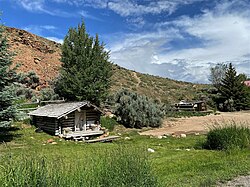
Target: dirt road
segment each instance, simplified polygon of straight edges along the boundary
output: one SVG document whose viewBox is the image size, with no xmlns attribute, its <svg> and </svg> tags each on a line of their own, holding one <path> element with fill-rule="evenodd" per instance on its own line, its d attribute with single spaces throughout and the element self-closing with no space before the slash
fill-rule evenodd
<svg viewBox="0 0 250 187">
<path fill-rule="evenodd" d="M 205 133 L 214 125 L 219 123 L 220 124 L 227 122 L 235 122 L 238 124 L 244 124 L 250 126 L 250 111 L 242 111 L 240 112 L 235 112 L 221 113 L 218 115 L 211 115 L 198 117 L 182 118 L 169 118 L 164 121 L 162 127 L 160 128 L 147 131 L 140 133 L 142 135 L 151 135 L 155 136 L 174 133 L 175 134 L 179 134 L 183 133 L 188 134 L 199 132 L 197 133 Z"/>
</svg>

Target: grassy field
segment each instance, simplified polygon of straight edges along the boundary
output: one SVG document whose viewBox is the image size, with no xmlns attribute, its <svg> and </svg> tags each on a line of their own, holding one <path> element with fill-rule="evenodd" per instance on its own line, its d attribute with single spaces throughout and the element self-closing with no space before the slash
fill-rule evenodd
<svg viewBox="0 0 250 187">
<path fill-rule="evenodd" d="M 126 181 L 123 186 L 143 186 L 143 184 L 152 184 L 144 186 L 209 186 L 213 185 L 218 181 L 225 181 L 239 175 L 245 175 L 249 174 L 250 168 L 250 149 L 231 151 L 232 152 L 205 150 L 201 148 L 201 144 L 205 141 L 206 136 L 190 136 L 181 139 L 168 137 L 161 139 L 145 136 L 141 136 L 132 130 L 122 133 L 122 138 L 112 143 L 103 143 L 87 144 L 80 142 L 67 141 L 41 133 L 35 133 L 33 127 L 17 123 L 16 128 L 12 128 L 9 132 L 2 132 L 0 135 L 0 140 L 7 142 L 0 144 L 0 181 L 0 186 L 6 184 L 21 184 L 23 181 L 36 178 L 36 181 L 46 181 L 47 183 L 58 180 L 58 184 L 65 186 L 77 186 L 80 184 L 87 186 L 93 186 L 93 184 L 101 184 L 98 186 L 114 186 L 119 184 L 121 178 Z M 57 144 L 48 144 L 47 140 L 52 138 Z M 46 168 L 41 172 L 33 168 Z M 148 148 L 155 149 L 153 153 L 147 151 Z M 48 186 L 48 184 L 41 182 L 41 186 Z M 75 183 L 75 181 L 82 181 L 82 183 Z M 37 174 L 30 177 L 31 173 Z M 49 182 L 48 176 L 51 177 Z M 84 184 L 83 178 L 86 180 Z"/>
</svg>

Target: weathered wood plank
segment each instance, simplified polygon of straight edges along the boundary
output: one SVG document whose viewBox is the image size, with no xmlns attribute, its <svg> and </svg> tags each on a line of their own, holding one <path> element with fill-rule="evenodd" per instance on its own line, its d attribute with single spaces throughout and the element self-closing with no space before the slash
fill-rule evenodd
<svg viewBox="0 0 250 187">
<path fill-rule="evenodd" d="M 85 140 L 86 143 L 90 143 L 101 142 L 109 142 L 117 139 L 121 137 L 119 136 L 108 136 L 110 137 L 101 138 L 90 140 Z"/>
<path fill-rule="evenodd" d="M 78 131 L 74 132 L 68 133 L 64 135 L 63 134 L 63 138 L 69 138 L 82 137 L 93 136 L 97 135 L 101 135 L 105 132 L 101 131 Z"/>
<path fill-rule="evenodd" d="M 57 119 L 53 118 L 45 117 L 37 116 L 32 117 L 34 118 L 37 128 L 38 127 L 43 130 L 43 131 L 48 133 L 51 134 L 55 135 L 56 131 L 57 132 L 59 128 L 57 121 Z"/>
</svg>

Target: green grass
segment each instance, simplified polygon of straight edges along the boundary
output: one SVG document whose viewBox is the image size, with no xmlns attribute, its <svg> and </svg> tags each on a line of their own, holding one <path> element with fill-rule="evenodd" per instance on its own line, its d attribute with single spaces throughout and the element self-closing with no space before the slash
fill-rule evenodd
<svg viewBox="0 0 250 187">
<path fill-rule="evenodd" d="M 100 122 L 102 125 L 102 127 L 104 127 L 110 131 L 113 131 L 115 127 L 116 125 L 117 127 L 118 123 L 115 119 L 109 117 L 103 116 L 102 115 Z"/>
<path fill-rule="evenodd" d="M 64 186 L 76 187 L 81 186 L 90 186 L 100 187 L 113 186 L 139 186 L 137 187 L 146 186 L 158 186 L 157 181 L 151 171 L 144 149 L 121 147 L 116 146 L 111 149 L 105 151 L 98 149 L 86 152 L 83 150 L 75 153 L 78 154 L 71 153 L 71 157 L 64 157 L 56 152 L 52 159 L 52 157 L 41 154 L 32 153 L 12 156 L 10 153 L 3 157 L 4 162 L 2 162 L 0 174 L 1 178 L 0 178 L 2 186 L 16 186 L 20 187 L 33 186 L 45 187 Z"/>
<path fill-rule="evenodd" d="M 50 136 L 44 133 L 34 133 L 34 128 L 23 127 L 19 124 L 20 129 L 9 133 L 14 136 L 11 141 L 4 144 L 0 144 L 0 167 L 6 170 L 0 169 L 0 180 L 6 181 L 6 175 L 15 175 L 8 178 L 17 180 L 18 176 L 23 181 L 23 174 L 27 176 L 31 177 L 32 181 L 40 180 L 45 177 L 48 185 L 57 179 L 63 187 L 67 184 L 74 186 L 81 184 L 87 186 L 91 182 L 94 184 L 105 184 L 105 186 L 112 186 L 112 184 L 120 184 L 121 180 L 127 181 L 127 186 L 132 184 L 136 185 L 135 181 L 142 186 L 148 186 L 141 183 L 147 181 L 152 187 L 158 180 L 158 185 L 165 186 L 209 186 L 214 184 L 218 181 L 225 181 L 237 176 L 249 174 L 250 168 L 249 149 L 238 150 L 230 153 L 222 151 L 218 151 L 202 149 L 202 145 L 206 140 L 206 136 L 188 136 L 187 138 L 179 139 L 170 137 L 163 139 L 151 138 L 148 136 L 141 136 L 134 132 L 130 133 L 127 131 L 123 134 L 121 139 L 112 143 L 103 143 L 87 144 L 80 142 L 74 142 L 62 140 L 58 138 Z M 57 142 L 56 146 L 45 142 L 52 137 Z M 155 149 L 154 153 L 147 152 L 147 148 Z M 25 166 L 24 172 L 17 172 Z M 44 170 L 37 170 L 34 168 L 44 168 Z M 129 136 L 129 141 L 123 138 Z M 4 184 L 0 181 L 0 186 Z M 82 178 L 86 179 L 84 183 Z M 78 180 L 82 181 L 77 183 Z M 32 172 L 34 176 L 31 176 Z"/>
<path fill-rule="evenodd" d="M 212 129 L 210 131 L 207 136 L 207 139 L 204 145 L 206 149 L 207 148 L 209 149 L 226 150 L 230 150 L 239 149 L 250 148 L 250 128 L 247 127 L 242 125 L 238 125 L 234 122 L 231 123 L 222 125 L 223 126 L 216 126 Z"/>
</svg>

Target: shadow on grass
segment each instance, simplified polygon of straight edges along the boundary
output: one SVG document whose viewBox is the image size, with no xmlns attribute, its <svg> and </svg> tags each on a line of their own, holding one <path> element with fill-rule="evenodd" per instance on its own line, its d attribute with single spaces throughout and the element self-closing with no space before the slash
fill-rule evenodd
<svg viewBox="0 0 250 187">
<path fill-rule="evenodd" d="M 13 140 L 13 139 L 22 136 L 19 134 L 15 134 L 14 132 L 20 129 L 21 128 L 15 127 L 0 127 L 0 144 L 1 144 L 5 142 L 9 142 Z"/>
</svg>

